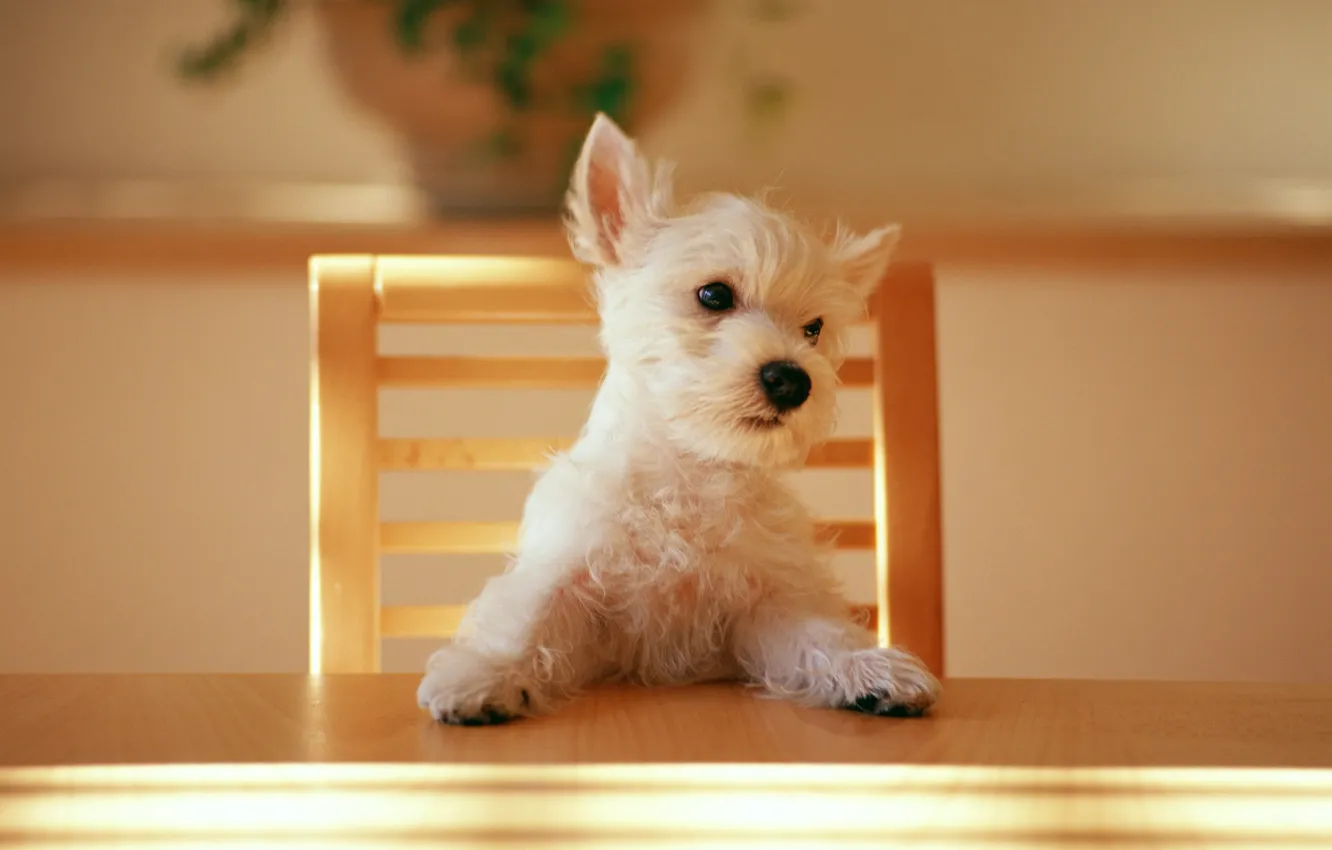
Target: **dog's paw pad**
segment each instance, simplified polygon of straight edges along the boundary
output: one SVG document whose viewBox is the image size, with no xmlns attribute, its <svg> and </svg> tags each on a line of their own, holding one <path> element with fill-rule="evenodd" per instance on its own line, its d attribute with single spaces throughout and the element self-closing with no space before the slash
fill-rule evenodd
<svg viewBox="0 0 1332 850">
<path fill-rule="evenodd" d="M 941 688 L 940 683 L 917 658 L 895 647 L 858 652 L 854 658 L 858 693 L 845 703 L 846 708 L 868 714 L 892 717 L 916 717 L 925 714 L 938 699 Z"/>
<path fill-rule="evenodd" d="M 478 713 L 463 713 L 455 711 L 443 713 L 438 718 L 441 723 L 449 725 L 466 726 L 479 726 L 496 725 L 508 722 L 514 719 L 514 716 L 489 706 L 482 706 Z"/>
<path fill-rule="evenodd" d="M 870 693 L 861 696 L 844 707 L 850 710 L 882 717 L 918 717 L 924 715 L 928 708 L 928 704 L 900 702 L 876 693 Z"/>
</svg>

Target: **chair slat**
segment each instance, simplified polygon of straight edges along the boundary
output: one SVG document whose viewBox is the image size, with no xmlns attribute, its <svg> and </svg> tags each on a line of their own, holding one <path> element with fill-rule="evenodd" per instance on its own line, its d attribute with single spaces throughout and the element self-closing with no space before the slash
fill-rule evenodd
<svg viewBox="0 0 1332 850">
<path fill-rule="evenodd" d="M 433 438 L 381 438 L 379 442 L 379 468 L 386 471 L 438 471 L 443 470 L 512 471 L 532 470 L 544 466 L 550 453 L 567 450 L 573 443 L 572 438 Z M 812 451 L 805 465 L 810 468 L 867 468 L 873 465 L 873 445 L 870 439 L 846 439 L 832 441 Z"/>
<path fill-rule="evenodd" d="M 467 607 L 462 605 L 405 605 L 401 606 L 385 606 L 381 608 L 381 636 L 385 638 L 439 638 L 448 637 L 456 633 Z"/>
<path fill-rule="evenodd" d="M 602 358 L 539 357 L 449 357 L 394 356 L 378 358 L 379 385 L 394 388 L 472 388 L 549 389 L 594 388 L 600 384 L 606 363 Z M 853 358 L 846 361 L 839 373 L 843 387 L 866 388 L 873 385 L 873 361 L 867 358 Z"/>
<path fill-rule="evenodd" d="M 380 524 L 380 550 L 389 554 L 508 554 L 515 549 L 519 528 L 519 522 L 477 522 L 432 521 L 428 522 L 384 522 Z M 872 550 L 875 544 L 874 523 L 868 520 L 824 520 L 817 525 L 820 539 L 834 543 L 838 550 Z"/>
<path fill-rule="evenodd" d="M 516 521 L 478 522 L 437 521 L 433 522 L 380 522 L 380 550 L 387 554 L 501 554 L 513 551 L 520 524 Z"/>
<path fill-rule="evenodd" d="M 379 461 L 382 471 L 480 470 L 487 471 L 514 470 L 530 470 L 543 466 L 550 453 L 567 449 L 573 442 L 569 438 L 533 438 L 513 439 L 491 438 L 443 438 L 429 439 L 407 438 L 381 438 L 379 442 Z"/>
<path fill-rule="evenodd" d="M 585 269 L 571 259 L 489 256 L 458 256 L 454 257 L 379 257 L 377 266 L 380 294 L 380 321 L 386 323 L 491 324 L 594 324 L 597 319 Z"/>
<path fill-rule="evenodd" d="M 872 466 L 874 452 L 872 438 L 849 438 L 832 440 L 812 450 L 806 462 L 807 468 L 867 468 Z"/>
<path fill-rule="evenodd" d="M 872 550 L 875 545 L 875 527 L 872 520 L 837 520 L 819 522 L 817 530 L 818 537 L 825 542 L 832 542 L 838 550 Z"/>
<path fill-rule="evenodd" d="M 561 388 L 595 388 L 602 379 L 606 363 L 599 358 L 441 357 L 384 357 L 379 359 L 379 378 L 381 386 L 397 388 L 504 388 L 508 389 Z"/>
<path fill-rule="evenodd" d="M 378 256 L 375 261 L 382 323 L 492 324 L 595 324 L 597 319 L 586 268 L 569 258 L 504 256 Z M 881 287 L 904 286 L 930 277 L 930 267 L 917 263 L 902 263 L 891 265 Z M 866 321 L 873 319 L 872 306 Z"/>
</svg>

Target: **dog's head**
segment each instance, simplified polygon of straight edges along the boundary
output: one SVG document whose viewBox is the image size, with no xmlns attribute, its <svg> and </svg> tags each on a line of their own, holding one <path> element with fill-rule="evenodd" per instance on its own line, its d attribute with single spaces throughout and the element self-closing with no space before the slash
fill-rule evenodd
<svg viewBox="0 0 1332 850">
<path fill-rule="evenodd" d="M 796 221 L 754 200 L 721 194 L 704 196 L 684 208 L 675 207 L 666 168 L 652 169 L 618 127 L 605 116 L 598 116 L 585 142 L 568 195 L 567 225 L 575 256 L 594 267 L 603 346 L 612 364 L 630 375 L 640 388 L 641 415 L 655 417 L 676 446 L 701 457 L 754 465 L 779 466 L 801 463 L 812 446 L 830 437 L 835 424 L 837 372 L 845 357 L 845 329 L 864 313 L 866 301 L 883 275 L 899 230 L 894 225 L 858 237 L 844 232 L 825 242 Z"/>
</svg>

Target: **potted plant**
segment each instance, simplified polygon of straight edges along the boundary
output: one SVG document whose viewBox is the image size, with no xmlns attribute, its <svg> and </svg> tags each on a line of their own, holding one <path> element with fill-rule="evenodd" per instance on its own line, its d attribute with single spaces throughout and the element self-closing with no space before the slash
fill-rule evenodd
<svg viewBox="0 0 1332 850">
<path fill-rule="evenodd" d="M 665 110 L 682 87 L 689 65 L 691 25 L 705 0 L 308 0 L 316 9 L 327 54 L 339 82 L 352 101 L 391 127 L 402 143 L 416 179 L 437 215 L 548 213 L 557 208 L 579 140 L 598 110 L 638 133 Z M 285 21 L 298 0 L 227 0 L 235 15 L 229 27 L 182 55 L 178 71 L 189 80 L 211 81 L 231 70 Z"/>
</svg>

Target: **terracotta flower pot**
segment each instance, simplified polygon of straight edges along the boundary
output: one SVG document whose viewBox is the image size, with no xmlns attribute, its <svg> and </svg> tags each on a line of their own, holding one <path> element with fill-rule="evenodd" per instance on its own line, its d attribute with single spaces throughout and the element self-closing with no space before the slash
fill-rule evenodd
<svg viewBox="0 0 1332 850">
<path fill-rule="evenodd" d="M 391 5 L 369 0 L 322 0 L 317 4 L 327 53 L 341 85 L 354 102 L 388 125 L 400 137 L 417 183 L 438 215 L 545 214 L 557 209 L 567 182 L 570 152 L 589 124 L 590 112 L 577 106 L 572 87 L 592 78 L 609 45 L 626 44 L 632 47 L 635 82 L 625 123 L 632 132 L 641 132 L 669 106 L 683 87 L 689 67 L 693 25 L 706 0 L 578 0 L 574 19 L 562 37 L 535 61 L 533 74 L 534 106 L 512 118 L 503 95 L 492 79 L 482 78 L 451 48 L 438 48 L 407 56 L 394 38 Z M 504 155 L 485 144 L 507 122 L 522 149 Z M 442 13 L 433 19 L 425 37 L 446 43 L 455 20 Z"/>
</svg>

